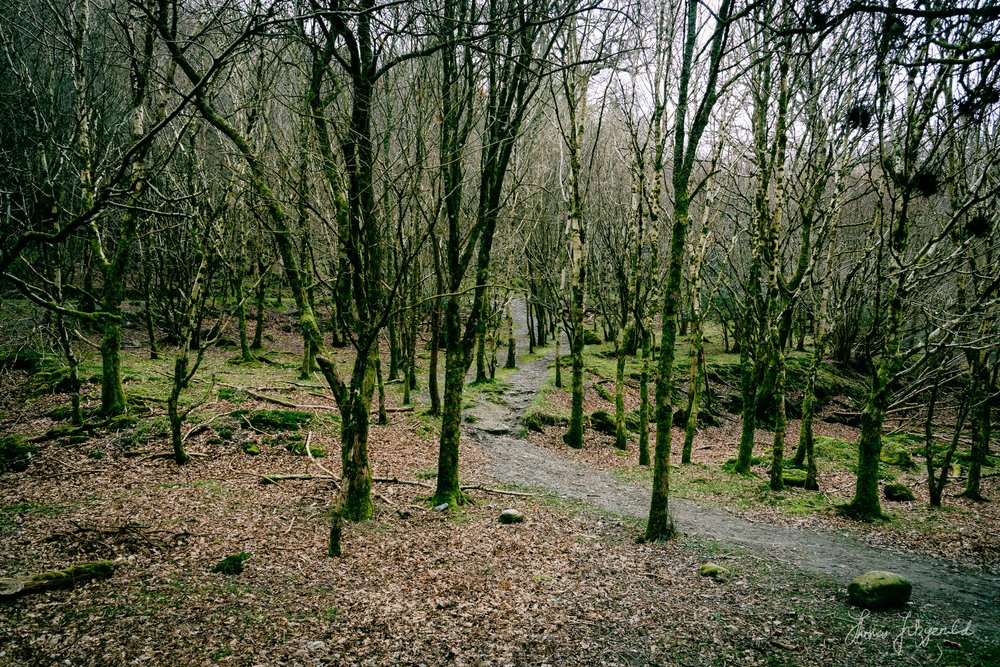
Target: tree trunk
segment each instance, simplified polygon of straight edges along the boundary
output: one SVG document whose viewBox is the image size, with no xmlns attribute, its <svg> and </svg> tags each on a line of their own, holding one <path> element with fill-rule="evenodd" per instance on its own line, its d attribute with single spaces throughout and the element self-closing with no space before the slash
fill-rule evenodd
<svg viewBox="0 0 1000 667">
<path fill-rule="evenodd" d="M 448 297 L 445 306 L 446 344 L 445 382 L 438 464 L 438 471 L 434 500 L 435 504 L 447 504 L 452 507 L 464 504 L 464 497 L 460 487 L 459 476 L 459 449 L 463 391 L 467 365 L 465 352 L 462 348 L 460 321 L 460 307 L 456 297 Z"/>
<path fill-rule="evenodd" d="M 981 487 L 982 469 L 986 465 L 991 437 L 991 399 L 989 388 L 989 373 L 985 360 L 987 352 L 976 352 L 977 359 L 970 370 L 972 375 L 970 397 L 970 422 L 972 434 L 972 442 L 969 471 L 966 487 L 962 495 L 967 498 L 977 501 L 985 501 Z"/>
<path fill-rule="evenodd" d="M 626 360 L 625 336 L 620 328 L 615 334 L 616 362 L 615 387 L 615 447 L 620 450 L 627 450 L 627 435 L 624 396 L 624 380 Z"/>
<path fill-rule="evenodd" d="M 251 346 L 251 350 L 259 350 L 263 347 L 262 343 L 265 315 L 265 268 L 263 264 L 259 262 L 258 267 L 258 279 L 255 296 L 256 308 L 254 337 Z"/>
<path fill-rule="evenodd" d="M 510 303 L 508 301 L 506 309 L 507 343 L 507 351 L 506 360 L 504 366 L 505 369 L 512 369 L 516 368 L 516 341 L 514 331 L 513 319 L 511 315 Z"/>
</svg>

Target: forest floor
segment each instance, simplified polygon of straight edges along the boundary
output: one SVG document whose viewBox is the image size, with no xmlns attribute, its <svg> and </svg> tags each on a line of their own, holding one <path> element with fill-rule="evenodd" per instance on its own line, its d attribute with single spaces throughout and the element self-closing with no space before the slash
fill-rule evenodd
<svg viewBox="0 0 1000 667">
<path fill-rule="evenodd" d="M 395 665 L 769 665 L 994 664 L 1000 660 L 995 536 L 962 508 L 943 513 L 948 535 L 967 525 L 972 543 L 939 560 L 917 553 L 905 539 L 885 538 L 898 549 L 879 550 L 856 536 L 892 534 L 892 523 L 853 532 L 823 524 L 804 529 L 787 525 L 787 504 L 741 501 L 739 489 L 708 503 L 697 496 L 707 490 L 689 480 L 671 504 L 683 536 L 669 543 L 640 544 L 649 486 L 629 457 L 617 455 L 605 437 L 590 433 L 583 452 L 555 451 L 556 428 L 526 435 L 519 416 L 540 405 L 556 410 L 564 397 L 550 388 L 552 348 L 521 357 L 519 367 L 467 392 L 461 462 L 466 485 L 535 494 L 523 497 L 470 488 L 471 503 L 457 511 L 435 512 L 428 505 L 437 457 L 436 422 L 417 410 L 390 412 L 388 425 L 371 427 L 372 472 L 378 481 L 375 520 L 346 527 L 343 558 L 325 557 L 329 507 L 335 491 L 326 471 L 338 474 L 338 417 L 320 380 L 298 380 L 296 337 L 289 332 L 269 342 L 268 363 L 229 365 L 232 352 L 213 348 L 187 400 L 199 404 L 191 416 L 193 461 L 184 467 L 158 456 L 169 449 L 162 406 L 171 359 L 150 361 L 138 347 L 126 353 L 127 391 L 138 406 L 137 418 L 82 438 L 42 436 L 27 471 L 0 473 L 0 578 L 109 558 L 117 565 L 112 579 L 0 603 L 0 665 Z M 1 433 L 43 436 L 59 426 L 65 394 L 40 393 L 29 375 L 9 369 L 0 383 Z M 915 581 L 913 603 L 903 610 L 864 614 L 847 605 L 844 581 L 874 565 L 898 570 Z M 273 399 L 300 406 L 313 415 L 286 432 L 254 419 L 256 412 L 277 409 Z M 240 575 L 213 573 L 221 558 L 242 552 L 252 554 Z M 724 581 L 699 576 L 698 567 L 710 561 L 730 568 Z M 497 515 L 510 506 L 526 514 L 525 523 L 500 526 Z M 709 468 L 708 450 L 696 449 L 696 463 L 705 479 L 715 479 Z M 315 462 L 303 455 L 304 443 L 332 454 Z M 388 384 L 388 406 L 400 408 L 399 384 Z M 277 474 L 315 475 L 312 479 L 267 483 Z M 275 316 L 268 328 L 288 329 L 287 316 Z M 87 403 L 94 405 L 100 387 L 87 383 Z"/>
</svg>

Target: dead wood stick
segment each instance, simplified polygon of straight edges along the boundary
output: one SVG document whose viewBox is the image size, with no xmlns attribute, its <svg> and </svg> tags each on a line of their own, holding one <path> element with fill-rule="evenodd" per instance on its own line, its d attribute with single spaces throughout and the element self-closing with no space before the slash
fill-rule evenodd
<svg viewBox="0 0 1000 667">
<path fill-rule="evenodd" d="M 161 458 L 175 458 L 175 452 L 165 452 L 163 453 L 158 453 L 150 454 L 137 460 L 144 461 Z M 195 452 L 189 451 L 187 453 L 189 457 L 195 457 L 204 458 L 209 457 L 209 454 L 200 452 Z"/>
<path fill-rule="evenodd" d="M 253 397 L 263 401 L 290 408 L 300 410 L 336 410 L 335 407 L 320 405 L 303 405 L 294 403 L 278 398 L 258 393 L 248 388 L 240 387 L 222 383 L 218 383 L 221 386 L 242 391 Z"/>
<path fill-rule="evenodd" d="M 212 423 L 224 414 L 217 414 L 207 421 L 193 427 L 182 437 L 182 442 L 187 441 L 192 436 L 207 430 Z"/>
<path fill-rule="evenodd" d="M 539 495 L 534 493 L 524 492 L 510 491 L 477 485 L 461 486 L 462 491 L 474 490 L 501 495 L 520 497 L 536 497 Z"/>
<path fill-rule="evenodd" d="M 312 431 L 309 431 L 304 446 L 305 450 L 311 462 L 318 468 L 331 478 L 336 479 L 333 473 L 320 464 L 314 457 L 311 451 L 310 445 L 312 436 Z"/>
<path fill-rule="evenodd" d="M 317 475 L 305 473 L 303 474 L 260 474 L 261 484 L 276 484 L 282 481 L 299 480 L 336 480 L 333 477 L 325 475 Z"/>
<path fill-rule="evenodd" d="M 22 577 L 0 579 L 0 599 L 8 599 L 32 593 L 61 588 L 67 588 L 92 579 L 102 579 L 109 578 L 114 573 L 114 564 L 110 561 L 100 561 L 72 566 L 66 569 L 40 573 Z"/>
<path fill-rule="evenodd" d="M 393 477 L 391 478 L 385 478 L 373 477 L 372 482 L 391 484 L 410 485 L 426 488 L 434 488 L 433 486 L 416 480 L 405 480 Z"/>
<path fill-rule="evenodd" d="M 46 474 L 41 477 L 46 479 L 80 474 L 96 474 L 104 471 L 98 469 L 75 469 L 67 471 Z"/>
<path fill-rule="evenodd" d="M 282 380 L 282 382 L 292 385 L 302 387 L 320 389 L 326 388 L 322 385 L 311 384 L 292 381 L 286 380 Z"/>
</svg>

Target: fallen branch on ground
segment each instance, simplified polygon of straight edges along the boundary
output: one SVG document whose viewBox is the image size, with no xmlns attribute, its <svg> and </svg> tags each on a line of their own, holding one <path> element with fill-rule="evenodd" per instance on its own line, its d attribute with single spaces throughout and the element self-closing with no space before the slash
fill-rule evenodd
<svg viewBox="0 0 1000 667">
<path fill-rule="evenodd" d="M 307 473 L 305 474 L 273 474 L 269 475 L 265 474 L 260 475 L 262 484 L 276 484 L 283 481 L 298 480 L 330 480 L 336 482 L 336 478 L 328 475 L 316 475 Z"/>
<path fill-rule="evenodd" d="M 275 397 L 264 395 L 247 388 L 221 383 L 217 383 L 221 386 L 241 391 L 257 399 L 285 407 L 300 410 L 336 410 L 337 408 L 331 406 L 319 405 L 303 405 L 294 403 Z"/>
<path fill-rule="evenodd" d="M 171 452 L 156 453 L 150 454 L 139 459 L 139 461 L 144 461 L 161 458 L 167 459 L 171 459 L 175 457 L 175 453 L 171 451 Z M 190 457 L 205 458 L 209 457 L 209 454 L 205 453 L 188 451 L 187 454 Z"/>
<path fill-rule="evenodd" d="M 476 485 L 470 485 L 468 486 L 462 486 L 461 490 L 465 491 L 474 490 L 501 495 L 520 497 L 536 497 L 539 495 L 535 493 L 511 491 Z"/>
<path fill-rule="evenodd" d="M 372 479 L 373 482 L 390 484 L 411 485 L 430 489 L 434 487 L 426 483 L 414 480 L 405 480 L 393 477 L 391 478 L 380 478 L 376 477 Z"/>
<path fill-rule="evenodd" d="M 79 583 L 94 579 L 105 579 L 111 577 L 114 571 L 114 564 L 110 561 L 101 561 L 73 566 L 60 570 L 38 573 L 24 577 L 20 577 L 0 579 L 0 599 L 8 599 L 27 594 L 62 588 L 72 587 Z"/>
</svg>

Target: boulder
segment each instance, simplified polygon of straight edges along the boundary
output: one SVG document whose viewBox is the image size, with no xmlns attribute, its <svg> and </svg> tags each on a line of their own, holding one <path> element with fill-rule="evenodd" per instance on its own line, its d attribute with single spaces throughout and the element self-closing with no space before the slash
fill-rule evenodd
<svg viewBox="0 0 1000 667">
<path fill-rule="evenodd" d="M 514 524 L 523 522 L 525 517 L 523 513 L 513 508 L 510 508 L 503 510 L 499 517 L 500 523 L 505 524 Z"/>
<path fill-rule="evenodd" d="M 857 577 L 851 581 L 848 587 L 848 593 L 851 603 L 857 606 L 870 609 L 879 609 L 902 606 L 909 601 L 912 590 L 912 585 L 908 580 L 897 574 L 885 571 L 869 571 Z"/>
<path fill-rule="evenodd" d="M 602 410 L 598 410 L 591 413 L 590 418 L 591 427 L 596 431 L 608 435 L 616 435 L 616 428 L 614 418 L 608 411 Z"/>
<path fill-rule="evenodd" d="M 885 485 L 883 490 L 884 496 L 887 500 L 892 501 L 908 502 L 915 500 L 915 495 L 913 491 L 904 484 L 896 483 Z"/>
</svg>

